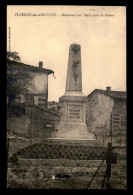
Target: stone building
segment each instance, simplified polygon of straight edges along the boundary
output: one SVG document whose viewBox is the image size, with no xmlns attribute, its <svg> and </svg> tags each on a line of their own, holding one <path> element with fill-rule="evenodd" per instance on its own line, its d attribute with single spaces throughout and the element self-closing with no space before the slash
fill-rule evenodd
<svg viewBox="0 0 133 195">
<path fill-rule="evenodd" d="M 27 86 L 28 92 L 25 94 L 20 94 L 20 95 L 16 97 L 15 101 L 21 103 L 25 103 L 29 104 L 29 103 L 37 105 L 42 105 L 46 108 L 47 108 L 48 94 L 48 75 L 52 73 L 54 74 L 55 73 L 51 70 L 43 68 L 43 62 L 39 62 L 39 66 L 37 67 L 30 65 L 24 64 L 20 62 L 13 62 L 15 63 L 7 64 L 7 71 L 22 71 L 27 73 L 30 75 L 30 79 L 28 87 Z"/>
<path fill-rule="evenodd" d="M 53 102 L 48 102 L 48 104 L 47 108 L 49 109 L 57 112 L 60 113 L 61 109 L 61 103 L 59 102 L 51 101 Z"/>
<path fill-rule="evenodd" d="M 16 72 L 20 72 L 23 71 L 24 73 L 28 73 L 29 76 L 30 74 L 30 80 L 27 86 L 27 92 L 25 93 L 19 94 L 14 100 L 17 105 L 23 105 L 25 109 L 25 113 L 21 114 L 22 115 L 17 116 L 13 114 L 8 110 L 7 111 L 7 129 L 11 130 L 12 132 L 17 133 L 20 135 L 25 136 L 31 138 L 38 138 L 43 139 L 41 138 L 47 137 L 51 135 L 52 131 L 56 130 L 56 126 L 59 122 L 60 118 L 60 114 L 47 108 L 48 98 L 48 75 L 52 73 L 54 74 L 55 73 L 51 70 L 43 68 L 43 63 L 39 61 L 39 67 L 28 65 L 18 62 L 14 62 L 10 64 L 7 63 L 7 72 L 11 72 L 16 75 Z M 13 111 L 15 108 L 15 104 L 13 104 Z M 7 105 L 8 103 L 8 96 L 7 98 Z"/>
<path fill-rule="evenodd" d="M 110 135 L 110 132 L 114 131 L 117 129 L 125 129 L 126 131 L 126 92 L 122 91 L 111 91 L 111 87 L 106 87 L 106 90 L 96 89 L 87 96 L 88 97 L 87 108 L 86 121 L 88 128 L 90 132 L 94 132 L 98 135 Z"/>
</svg>

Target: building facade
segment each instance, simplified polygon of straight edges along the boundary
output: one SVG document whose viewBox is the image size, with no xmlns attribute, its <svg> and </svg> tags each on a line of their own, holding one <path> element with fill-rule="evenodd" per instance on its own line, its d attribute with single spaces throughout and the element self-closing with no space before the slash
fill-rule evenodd
<svg viewBox="0 0 133 195">
<path fill-rule="evenodd" d="M 31 138 L 35 138 L 43 139 L 41 138 L 49 137 L 54 130 L 56 130 L 56 126 L 59 122 L 60 118 L 60 114 L 51 110 L 47 108 L 48 98 L 48 75 L 52 73 L 54 74 L 55 73 L 51 70 L 43 68 L 43 63 L 39 61 L 39 67 L 32 66 L 17 62 L 10 63 L 12 64 L 7 64 L 7 72 L 9 72 L 15 76 L 16 77 L 18 72 L 23 72 L 23 74 L 27 74 L 28 75 L 30 79 L 28 83 L 28 85 L 26 85 L 26 94 L 25 92 L 20 94 L 15 98 L 14 103 L 16 104 L 12 104 L 13 109 L 12 107 L 13 112 L 12 113 L 10 109 L 7 109 L 7 128 L 13 132 L 26 137 Z M 21 108 L 24 108 L 25 112 L 20 113 L 18 109 L 19 108 L 20 110 L 20 106 L 24 106 Z M 18 110 L 17 113 L 18 115 L 14 114 L 14 110 Z M 23 85 L 23 78 L 21 82 Z M 8 96 L 7 98 L 7 105 L 8 103 Z M 19 80 L 15 81 L 19 83 Z"/>
<path fill-rule="evenodd" d="M 86 121 L 88 128 L 88 129 L 90 132 L 94 132 L 98 135 L 107 135 L 111 134 L 109 133 L 118 129 L 125 129 L 126 131 L 126 92 L 120 91 L 111 91 L 111 87 L 107 87 L 106 90 L 96 89 L 91 93 L 86 97 L 88 97 L 87 108 Z"/>
<path fill-rule="evenodd" d="M 25 93 L 22 92 L 22 93 L 18 95 L 15 99 L 15 102 L 22 103 L 39 105 L 43 105 L 46 109 L 47 108 L 48 94 L 48 75 L 52 73 L 54 74 L 55 73 L 51 70 L 43 68 L 43 62 L 39 62 L 39 66 L 37 67 L 29 65 L 24 64 L 19 62 L 13 62 L 15 63 L 7 64 L 7 72 L 13 71 L 15 75 L 15 72 L 20 72 L 22 71 L 29 75 L 30 77 L 27 87 L 27 92 Z"/>
</svg>

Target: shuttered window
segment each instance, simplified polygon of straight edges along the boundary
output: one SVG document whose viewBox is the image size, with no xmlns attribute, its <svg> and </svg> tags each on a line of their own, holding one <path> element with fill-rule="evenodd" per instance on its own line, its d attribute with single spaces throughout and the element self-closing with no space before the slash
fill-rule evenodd
<svg viewBox="0 0 133 195">
<path fill-rule="evenodd" d="M 126 115 L 124 114 L 112 114 L 111 120 L 112 122 L 112 128 L 114 129 L 119 128 L 126 127 Z"/>
</svg>

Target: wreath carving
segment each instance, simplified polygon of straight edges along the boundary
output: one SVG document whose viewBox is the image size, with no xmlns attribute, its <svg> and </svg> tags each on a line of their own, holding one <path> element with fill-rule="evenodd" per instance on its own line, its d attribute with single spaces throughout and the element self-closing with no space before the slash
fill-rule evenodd
<svg viewBox="0 0 133 195">
<path fill-rule="evenodd" d="M 72 65 L 73 79 L 74 77 L 75 83 L 76 84 L 78 77 L 78 69 L 80 61 L 74 61 Z"/>
</svg>

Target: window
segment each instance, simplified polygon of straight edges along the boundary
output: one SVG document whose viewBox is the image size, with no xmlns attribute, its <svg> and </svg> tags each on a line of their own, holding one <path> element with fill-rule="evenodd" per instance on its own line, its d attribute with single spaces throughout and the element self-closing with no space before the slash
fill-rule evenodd
<svg viewBox="0 0 133 195">
<path fill-rule="evenodd" d="M 120 126 L 125 127 L 126 125 L 126 115 L 124 114 L 120 114 Z"/>
<path fill-rule="evenodd" d="M 112 128 L 115 129 L 119 128 L 126 127 L 126 114 L 112 114 Z"/>
<path fill-rule="evenodd" d="M 33 95 L 29 94 L 27 95 L 26 96 L 26 103 L 33 104 L 34 103 L 34 99 Z"/>
<path fill-rule="evenodd" d="M 34 96 L 34 104 L 37 105 L 38 105 L 38 96 Z"/>
</svg>

